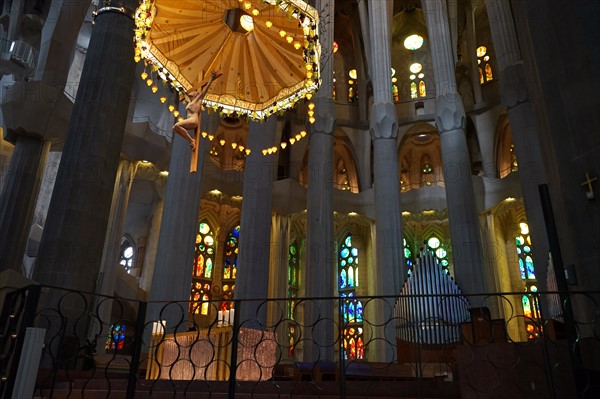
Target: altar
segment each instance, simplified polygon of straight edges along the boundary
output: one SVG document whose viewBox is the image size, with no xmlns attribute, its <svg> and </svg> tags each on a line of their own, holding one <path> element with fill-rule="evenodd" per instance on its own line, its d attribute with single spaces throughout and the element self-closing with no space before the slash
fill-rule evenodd
<svg viewBox="0 0 600 399">
<path fill-rule="evenodd" d="M 237 342 L 232 342 L 233 333 L 231 324 L 223 326 L 174 334 L 165 334 L 156 331 L 152 336 L 149 357 L 149 364 L 146 375 L 146 379 L 195 380 L 220 381 L 228 380 L 231 372 L 232 348 L 237 347 L 236 376 L 237 381 L 261 381 L 270 379 L 277 361 L 277 351 L 278 345 L 273 332 L 244 328 L 240 328 L 237 338 Z"/>
</svg>

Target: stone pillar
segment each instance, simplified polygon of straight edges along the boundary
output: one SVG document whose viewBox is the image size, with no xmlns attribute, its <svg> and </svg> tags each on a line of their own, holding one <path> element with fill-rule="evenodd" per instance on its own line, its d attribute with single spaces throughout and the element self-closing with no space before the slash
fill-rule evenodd
<svg viewBox="0 0 600 399">
<path fill-rule="evenodd" d="M 262 155 L 261 149 L 273 146 L 275 142 L 277 121 L 276 116 L 271 116 L 265 123 L 249 122 L 248 147 L 252 149 L 251 153 L 246 159 L 244 174 L 243 196 L 241 214 L 239 249 L 237 272 L 235 286 L 235 299 L 246 300 L 268 298 L 270 251 L 272 194 L 273 181 L 277 163 L 277 154 Z M 246 327 L 264 329 L 266 324 L 267 304 L 259 301 L 247 301 L 240 304 L 239 312 L 240 322 L 247 322 Z"/>
<path fill-rule="evenodd" d="M 137 162 L 133 163 L 127 160 L 121 160 L 115 183 L 113 197 L 109 219 L 109 225 L 104 243 L 104 247 L 99 279 L 99 284 L 97 288 L 97 293 L 110 296 L 114 296 L 114 292 L 116 273 L 116 268 L 119 264 L 120 249 L 121 237 L 122 239 L 130 192 L 137 167 Z"/>
<path fill-rule="evenodd" d="M 61 0 L 53 0 L 50 9 L 48 17 L 45 22 L 41 34 L 41 42 L 36 71 L 35 76 L 35 80 L 43 80 L 51 84 L 61 84 L 58 82 L 66 82 L 80 30 L 83 20 L 90 6 L 89 2 L 83 1 Z"/>
<path fill-rule="evenodd" d="M 164 200 L 156 257 L 149 296 L 149 301 L 188 301 L 190 297 L 195 244 L 202 187 L 204 161 L 212 143 L 207 140 L 199 140 L 197 173 L 189 173 L 189 167 L 192 153 L 187 142 L 178 135 L 174 135 L 169 172 Z M 177 327 L 180 331 L 187 331 L 188 308 L 186 304 L 180 304 L 164 312 L 160 319 L 167 320 L 168 329 Z M 220 120 L 215 113 L 209 115 L 207 111 L 203 111 L 200 131 L 215 131 Z M 159 315 L 165 303 L 148 307 L 147 320 L 159 320 Z M 181 105 L 181 112 L 185 111 Z"/>
<path fill-rule="evenodd" d="M 330 297 L 334 295 L 336 264 L 333 225 L 333 136 L 335 120 L 335 109 L 332 98 L 333 78 L 333 66 L 334 0 L 319 0 L 316 5 L 321 17 L 319 31 L 321 46 L 321 58 L 320 63 L 321 85 L 315 97 L 316 108 L 315 117 L 316 121 L 311 130 L 308 158 L 307 228 L 307 232 L 306 297 Z M 321 360 L 334 360 L 333 335 L 333 325 L 321 325 L 311 331 L 302 331 L 317 344 L 311 346 L 308 342 L 304 345 L 306 361 Z M 334 320 L 334 307 L 332 302 L 310 302 L 305 311 L 305 325 L 309 325 L 320 319 Z"/>
<path fill-rule="evenodd" d="M 374 103 L 371 109 L 370 128 L 374 149 L 373 156 L 376 232 L 376 259 L 374 276 L 378 276 L 374 294 L 395 296 L 399 294 L 406 271 L 403 262 L 403 240 L 400 198 L 400 180 L 398 172 L 397 147 L 398 126 L 396 112 L 392 99 L 391 80 L 391 37 L 387 1 L 376 1 L 369 3 L 369 23 L 371 35 L 372 63 L 370 68 L 373 87 Z M 395 332 L 392 323 L 387 323 L 384 332 L 379 327 L 376 332 L 383 341 L 377 341 L 374 360 L 391 361 L 395 355 Z M 395 300 L 390 298 L 382 308 L 381 313 L 376 315 L 381 326 L 390 319 Z"/>
<path fill-rule="evenodd" d="M 457 91 L 448 24 L 448 15 L 445 1 L 423 0 L 423 5 L 431 46 L 431 54 L 436 85 L 436 125 L 440 134 L 448 212 L 453 253 L 453 259 L 456 282 L 466 294 L 486 292 L 479 221 L 473 186 L 465 129 L 466 116 L 461 97 Z M 479 306 L 480 298 L 470 298 L 471 306 Z"/>
<path fill-rule="evenodd" d="M 91 37 L 77 97 L 75 102 L 54 190 L 42 239 L 34 278 L 41 283 L 90 292 L 94 292 L 96 280 L 102 257 L 103 241 L 106 232 L 116 174 L 118 168 L 124 130 L 128 112 L 135 66 L 133 59 L 132 32 L 135 24 L 130 16 L 119 12 L 114 7 L 98 15 Z M 111 2 L 112 6 L 122 5 L 133 9 L 138 5 L 136 0 L 124 0 L 120 2 Z"/>
<path fill-rule="evenodd" d="M 536 277 L 542 290 L 546 290 L 547 270 L 549 247 L 538 186 L 547 183 L 547 176 L 540 146 L 540 132 L 536 123 L 534 106 L 531 100 L 525 71 L 521 57 L 512 15 L 510 3 L 506 0 L 486 0 L 486 4 L 496 56 L 500 70 L 500 87 L 502 103 L 507 107 L 515 150 L 519 167 L 519 175 L 530 233 L 532 239 L 534 264 Z"/>
<path fill-rule="evenodd" d="M 16 144 L 12 155 L 7 177 L 0 199 L 0 255 L 0 272 L 10 268 L 22 274 L 23 258 L 32 221 L 46 157 L 50 147 L 50 143 L 37 136 L 28 136 L 25 132 L 21 132 L 16 139 Z"/>
</svg>

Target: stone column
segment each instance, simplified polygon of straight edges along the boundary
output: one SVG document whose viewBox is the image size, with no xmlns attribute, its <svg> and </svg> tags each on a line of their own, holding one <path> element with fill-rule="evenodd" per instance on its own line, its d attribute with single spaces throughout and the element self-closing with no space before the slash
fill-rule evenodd
<svg viewBox="0 0 600 399">
<path fill-rule="evenodd" d="M 448 212 L 453 253 L 455 277 L 457 283 L 465 293 L 477 293 L 486 292 L 479 222 L 472 180 L 470 162 L 466 139 L 465 126 L 466 115 L 461 98 L 457 91 L 448 24 L 448 14 L 445 1 L 423 0 L 423 5 L 431 46 L 431 54 L 436 86 L 436 125 L 440 134 Z M 477 298 L 470 298 L 471 306 L 478 306 L 481 300 Z"/>
<path fill-rule="evenodd" d="M 277 153 L 264 156 L 260 150 L 273 146 L 275 142 L 277 121 L 276 116 L 271 116 L 265 123 L 249 122 L 248 147 L 252 149 L 251 153 L 246 159 L 244 174 L 243 196 L 241 214 L 239 249 L 237 272 L 235 286 L 235 299 L 246 300 L 268 298 L 270 251 L 272 194 L 273 181 L 277 163 Z M 241 303 L 238 309 L 240 322 L 248 322 L 245 326 L 252 328 L 264 329 L 266 324 L 267 304 L 259 301 L 247 301 Z"/>
<path fill-rule="evenodd" d="M 335 109 L 332 98 L 333 74 L 334 0 L 319 0 L 316 5 L 321 17 L 319 31 L 321 46 L 321 58 L 320 63 L 321 85 L 315 97 L 316 108 L 315 117 L 316 121 L 311 130 L 308 157 L 307 231 L 306 297 L 330 297 L 338 293 L 333 293 L 336 269 L 333 224 L 333 136 L 335 120 Z M 333 334 L 333 325 L 321 326 L 311 331 L 307 328 L 303 333 L 317 343 L 316 347 L 306 343 L 304 347 L 307 362 L 318 359 L 334 361 Z M 305 311 L 305 325 L 309 325 L 320 319 L 334 320 L 334 305 L 324 301 L 320 303 L 310 302 Z"/>
<path fill-rule="evenodd" d="M 149 297 L 149 301 L 188 301 L 190 297 L 194 251 L 203 178 L 203 165 L 211 143 L 207 140 L 200 140 L 199 145 L 197 173 L 188 172 L 192 153 L 187 142 L 178 135 L 174 135 L 171 158 L 162 214 L 162 219 Z M 160 318 L 167 321 L 168 328 L 177 328 L 181 331 L 187 331 L 188 308 L 186 303 L 180 306 L 171 307 Z M 209 115 L 207 111 L 203 111 L 200 131 L 215 131 L 220 121 L 215 113 Z M 147 320 L 159 320 L 160 313 L 165 303 L 148 307 Z M 186 111 L 180 106 L 182 112 Z"/>
<path fill-rule="evenodd" d="M 371 35 L 372 63 L 370 68 L 373 87 L 374 104 L 371 109 L 370 128 L 374 149 L 373 156 L 376 232 L 376 262 L 374 275 L 378 277 L 375 286 L 375 295 L 398 295 L 406 272 L 403 262 L 403 240 L 400 198 L 400 180 L 398 172 L 397 147 L 398 126 L 396 112 L 392 99 L 391 80 L 391 37 L 387 1 L 370 2 L 369 23 Z M 395 332 L 391 322 L 387 324 L 383 332 L 379 327 L 376 332 L 385 341 L 378 341 L 374 352 L 377 360 L 390 361 L 394 358 Z M 381 314 L 375 315 L 382 326 L 392 315 L 394 299 L 389 299 L 381 308 Z"/>
<path fill-rule="evenodd" d="M 11 269 L 21 273 L 24 254 L 34 213 L 38 193 L 43 173 L 46 158 L 51 144 L 39 137 L 26 135 L 26 132 L 21 132 L 17 137 L 8 172 L 2 193 L 0 197 L 0 251 L 0 271 Z"/>
<path fill-rule="evenodd" d="M 507 109 L 511 127 L 516 156 L 519 163 L 519 178 L 523 194 L 526 214 L 533 246 L 533 254 L 536 277 L 542 290 L 546 289 L 547 270 L 549 247 L 538 188 L 538 185 L 547 183 L 547 176 L 541 151 L 540 140 L 540 132 L 536 123 L 534 106 L 531 100 L 525 71 L 521 57 L 512 15 L 510 3 L 506 0 L 486 0 L 486 4 L 494 46 L 500 70 L 500 87 L 502 103 Z"/>
<path fill-rule="evenodd" d="M 40 283 L 93 292 L 102 257 L 103 242 L 107 227 L 115 179 L 118 168 L 124 129 L 128 112 L 135 66 L 133 59 L 132 32 L 135 24 L 130 16 L 116 11 L 109 11 L 98 14 L 92 34 L 77 96 L 74 106 L 55 186 L 42 239 L 34 278 Z M 111 2 L 112 7 L 121 5 L 133 9 L 138 5 L 136 0 L 124 0 L 120 2 Z"/>
</svg>

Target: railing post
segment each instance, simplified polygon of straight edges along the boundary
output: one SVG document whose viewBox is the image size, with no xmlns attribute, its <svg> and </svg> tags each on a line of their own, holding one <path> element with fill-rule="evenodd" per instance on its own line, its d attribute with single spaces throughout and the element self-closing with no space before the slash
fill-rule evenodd
<svg viewBox="0 0 600 399">
<path fill-rule="evenodd" d="M 2 320 L 8 324 L 8 326 L 5 331 L 8 334 L 7 339 L 16 339 L 12 358 L 9 357 L 8 363 L 3 365 L 3 369 L 9 367 L 8 376 L 1 376 L 6 378 L 5 384 L 0 384 L 0 388 L 5 388 L 4 392 L 0 389 L 0 395 L 7 398 L 12 396 L 13 391 L 15 384 L 22 350 L 25 337 L 26 328 L 33 326 L 33 322 L 35 318 L 36 310 L 38 305 L 41 289 L 40 285 L 32 285 L 6 295 L 4 306 L 2 313 L 10 311 L 10 301 L 19 295 L 25 295 L 25 305 L 21 308 L 22 314 L 2 314 L 2 319 L 6 318 L 9 320 Z M 14 327 L 14 331 L 9 330 Z M 14 310 L 18 312 L 19 308 Z"/>
<path fill-rule="evenodd" d="M 133 344 L 133 348 L 128 380 L 126 396 L 127 399 L 134 399 L 136 390 L 137 380 L 137 374 L 139 366 L 144 334 L 147 303 L 145 302 L 139 302 L 137 320 L 135 330 L 135 338 Z"/>
<path fill-rule="evenodd" d="M 554 267 L 554 271 L 562 307 L 566 336 L 569 347 L 569 352 L 574 374 L 576 388 L 578 396 L 582 396 L 587 388 L 587 382 L 584 376 L 581 355 L 577 346 L 579 339 L 570 296 L 565 274 L 561 249 L 548 187 L 545 183 L 538 186 L 539 190 L 550 250 Z"/>
<path fill-rule="evenodd" d="M 234 307 L 235 311 L 233 324 L 232 326 L 231 349 L 230 373 L 229 377 L 228 392 L 228 398 L 235 399 L 236 383 L 237 357 L 238 347 L 240 318 L 241 310 L 241 300 L 234 300 Z"/>
</svg>

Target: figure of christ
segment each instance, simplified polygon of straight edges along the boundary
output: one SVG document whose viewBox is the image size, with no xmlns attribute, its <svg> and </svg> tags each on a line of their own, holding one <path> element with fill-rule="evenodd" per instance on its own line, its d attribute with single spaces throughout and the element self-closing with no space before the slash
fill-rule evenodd
<svg viewBox="0 0 600 399">
<path fill-rule="evenodd" d="M 213 70 L 208 81 L 202 85 L 202 92 L 197 93 L 192 101 L 186 93 L 185 98 L 187 102 L 186 111 L 186 119 L 178 122 L 173 126 L 173 131 L 189 142 L 191 150 L 196 151 L 196 142 L 192 136 L 188 132 L 188 130 L 195 130 L 199 127 L 200 119 L 200 113 L 202 109 L 202 102 L 205 96 L 213 82 L 223 74 Z"/>
</svg>

